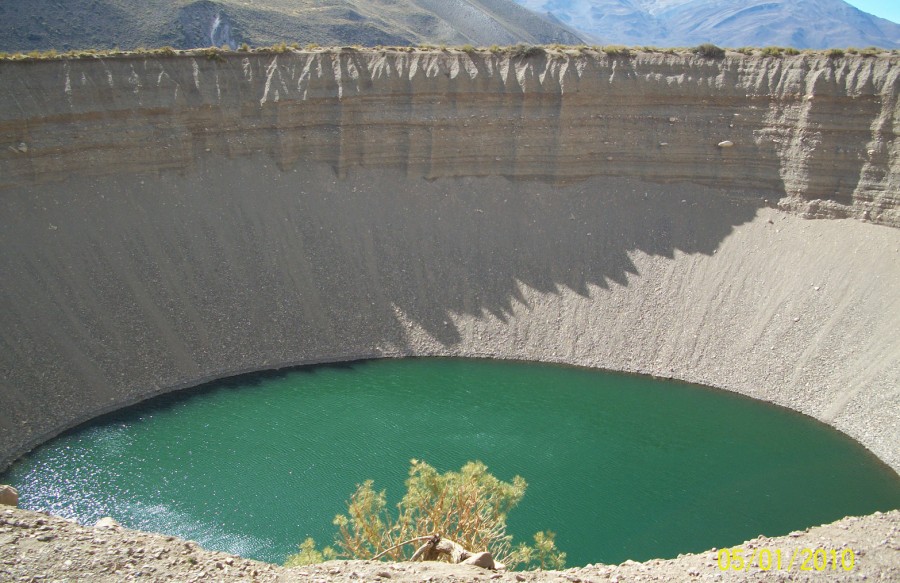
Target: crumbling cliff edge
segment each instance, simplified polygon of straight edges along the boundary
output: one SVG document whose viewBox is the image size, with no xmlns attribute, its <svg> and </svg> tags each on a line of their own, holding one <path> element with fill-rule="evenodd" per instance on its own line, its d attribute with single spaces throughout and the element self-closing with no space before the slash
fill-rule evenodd
<svg viewBox="0 0 900 583">
<path fill-rule="evenodd" d="M 480 53 L 326 50 L 306 53 L 162 57 L 133 56 L 39 62 L 0 62 L 0 294 L 3 349 L 0 353 L 0 468 L 44 439 L 87 419 L 156 394 L 251 370 L 368 357 L 439 355 L 546 360 L 677 378 L 732 390 L 805 412 L 850 434 L 896 470 L 900 464 L 900 176 L 900 61 L 896 57 L 828 59 L 820 56 L 706 59 L 685 55 L 639 54 L 629 57 L 559 51 L 525 58 Z"/>
</svg>

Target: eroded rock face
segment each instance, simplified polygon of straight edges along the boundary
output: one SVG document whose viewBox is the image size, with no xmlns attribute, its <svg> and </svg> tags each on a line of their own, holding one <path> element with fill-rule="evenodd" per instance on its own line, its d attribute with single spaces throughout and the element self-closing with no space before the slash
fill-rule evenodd
<svg viewBox="0 0 900 583">
<path fill-rule="evenodd" d="M 315 161 L 331 165 L 339 175 L 351 168 L 397 168 L 428 179 L 491 176 L 570 182 L 601 176 L 631 177 L 649 181 L 698 183 L 721 188 L 745 187 L 807 217 L 850 217 L 899 226 L 896 139 L 900 61 L 897 57 L 829 59 L 819 55 L 778 58 L 731 57 L 714 61 L 683 55 L 643 54 L 629 58 L 574 51 L 510 58 L 487 53 L 350 51 L 245 56 L 87 59 L 42 63 L 3 63 L 0 114 L 2 186 L 64 180 L 72 173 L 104 175 L 172 169 L 196 170 L 207 154 L 235 157 L 263 151 L 285 172 Z"/>
<path fill-rule="evenodd" d="M 900 359 L 898 232 L 898 210 L 898 58 L 729 58 L 713 61 L 690 56 L 647 54 L 624 58 L 570 51 L 524 58 L 453 52 L 322 51 L 313 53 L 241 54 L 224 57 L 121 58 L 0 63 L 0 293 L 4 350 L 0 352 L 0 467 L 42 440 L 95 415 L 164 392 L 249 370 L 368 357 L 419 355 L 481 356 L 552 361 L 671 377 L 718 386 L 794 408 L 833 424 L 861 441 L 895 468 L 900 468 L 900 416 L 895 398 Z M 805 221 L 799 217 L 855 218 L 861 220 Z"/>
</svg>

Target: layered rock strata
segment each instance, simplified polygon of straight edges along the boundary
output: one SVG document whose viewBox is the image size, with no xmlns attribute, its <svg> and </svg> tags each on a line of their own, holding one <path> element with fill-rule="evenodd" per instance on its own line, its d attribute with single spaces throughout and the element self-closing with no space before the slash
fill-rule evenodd
<svg viewBox="0 0 900 583">
<path fill-rule="evenodd" d="M 381 356 L 448 355 L 544 360 L 672 377 L 736 391 L 811 414 L 857 438 L 896 470 L 900 467 L 900 293 L 900 156 L 897 58 L 728 58 L 716 61 L 681 55 L 641 54 L 628 58 L 569 51 L 525 57 L 456 52 L 319 51 L 206 57 L 120 58 L 0 63 L 0 321 L 3 349 L 0 353 L 0 468 L 43 440 L 86 419 L 158 394 L 250 370 Z"/>
</svg>

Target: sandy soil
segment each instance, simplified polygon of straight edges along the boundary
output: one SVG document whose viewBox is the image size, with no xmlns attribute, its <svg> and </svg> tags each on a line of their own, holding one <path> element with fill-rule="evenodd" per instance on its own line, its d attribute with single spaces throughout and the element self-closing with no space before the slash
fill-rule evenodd
<svg viewBox="0 0 900 583">
<path fill-rule="evenodd" d="M 0 581 L 259 581 L 308 582 L 359 581 L 437 582 L 465 581 L 532 582 L 719 581 L 776 580 L 807 581 L 900 581 L 900 511 L 850 518 L 776 538 L 760 537 L 733 548 L 742 550 L 748 564 L 738 570 L 739 562 L 732 553 L 729 570 L 721 569 L 730 562 L 714 549 L 669 560 L 653 560 L 643 563 L 628 561 L 620 565 L 593 565 L 561 571 L 493 572 L 474 567 L 439 563 L 394 563 L 363 561 L 334 561 L 293 570 L 202 549 L 196 543 L 169 536 L 129 530 L 121 527 L 86 527 L 46 514 L 10 508 L 0 511 Z M 767 567 L 769 555 L 773 563 L 767 571 L 760 568 L 760 561 Z M 776 560 L 780 551 L 782 559 L 780 570 Z M 830 551 L 835 550 L 836 569 Z"/>
</svg>

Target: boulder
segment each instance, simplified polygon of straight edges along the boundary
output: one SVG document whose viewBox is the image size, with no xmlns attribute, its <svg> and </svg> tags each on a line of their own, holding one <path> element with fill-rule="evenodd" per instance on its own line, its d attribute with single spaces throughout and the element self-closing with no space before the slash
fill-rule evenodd
<svg viewBox="0 0 900 583">
<path fill-rule="evenodd" d="M 17 507 L 18 505 L 18 492 L 14 487 L 7 485 L 0 485 L 0 505 L 7 505 Z"/>
<path fill-rule="evenodd" d="M 494 561 L 490 552 L 480 552 L 472 555 L 462 561 L 462 564 L 468 564 L 491 570 L 505 570 L 505 565 L 498 561 Z"/>
<path fill-rule="evenodd" d="M 120 524 L 111 517 L 103 517 L 96 522 L 95 527 L 98 528 L 107 528 L 105 529 L 119 528 Z"/>
</svg>

